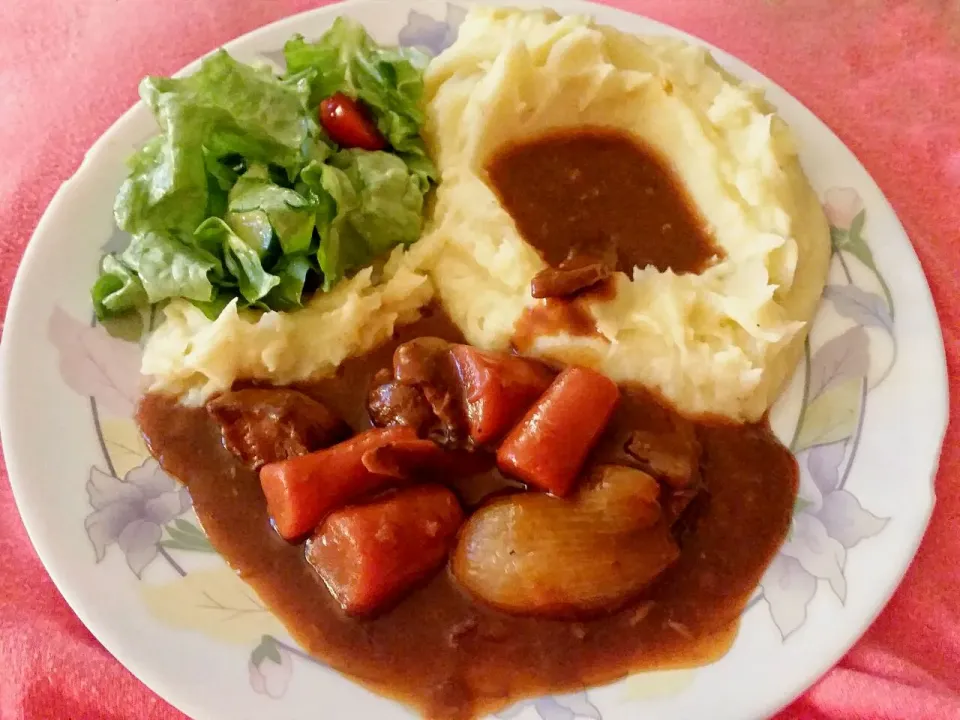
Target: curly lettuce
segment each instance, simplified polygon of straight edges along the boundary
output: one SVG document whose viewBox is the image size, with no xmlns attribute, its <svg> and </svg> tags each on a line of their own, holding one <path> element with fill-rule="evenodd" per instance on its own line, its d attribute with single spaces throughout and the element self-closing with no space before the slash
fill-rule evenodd
<svg viewBox="0 0 960 720">
<path fill-rule="evenodd" d="M 421 103 L 426 56 L 413 50 L 380 47 L 357 23 L 341 18 L 314 43 L 295 35 L 284 48 L 288 67 L 285 75 L 239 63 L 222 49 L 205 58 L 197 72 L 184 78 L 147 77 L 139 91 L 161 130 L 129 159 L 129 174 L 117 194 L 114 207 L 117 225 L 132 235 L 128 248 L 104 258 L 91 294 L 97 317 L 103 320 L 176 298 L 189 300 L 213 318 L 234 298 L 241 307 L 289 312 L 302 306 L 312 291 L 324 291 L 397 245 L 415 242 L 422 230 L 424 199 L 436 176 L 420 134 L 424 119 Z M 319 101 L 339 91 L 363 102 L 391 147 L 385 152 L 338 148 L 316 121 Z"/>
<path fill-rule="evenodd" d="M 435 170 L 428 157 L 420 132 L 425 119 L 422 107 L 423 73 L 430 58 L 421 51 L 413 48 L 388 48 L 377 45 L 360 24 L 341 16 L 321 38 L 312 43 L 297 34 L 285 44 L 284 53 L 288 75 L 308 81 L 312 102 L 317 103 L 324 98 L 338 92 L 360 100 L 371 110 L 379 130 L 394 151 L 406 159 L 422 180 L 434 179 Z"/>
</svg>

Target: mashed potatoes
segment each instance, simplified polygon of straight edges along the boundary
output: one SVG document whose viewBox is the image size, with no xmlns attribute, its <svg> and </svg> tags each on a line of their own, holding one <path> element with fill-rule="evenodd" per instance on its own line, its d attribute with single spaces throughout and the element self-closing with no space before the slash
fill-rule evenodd
<svg viewBox="0 0 960 720">
<path fill-rule="evenodd" d="M 530 280 L 545 264 L 526 243 L 486 182 L 485 165 L 502 146 L 558 129 L 586 126 L 610 128 L 631 134 L 669 158 L 725 257 L 698 275 L 678 275 L 648 267 L 615 277 L 616 297 L 589 305 L 601 337 L 538 337 L 532 352 L 593 365 L 616 379 L 639 381 L 658 389 L 682 411 L 756 420 L 763 413 L 793 366 L 823 286 L 829 253 L 829 234 L 824 214 L 798 163 L 790 133 L 760 95 L 721 70 L 704 50 L 670 38 L 635 38 L 576 16 L 561 18 L 553 13 L 477 8 L 470 12 L 455 44 L 432 62 L 427 74 L 427 140 L 442 177 L 427 235 L 407 253 L 395 251 L 377 284 L 367 269 L 297 313 L 242 317 L 232 306 L 213 323 L 186 303 L 174 303 L 166 310 L 166 322 L 147 345 L 142 372 L 155 376 L 154 388 L 183 393 L 197 399 L 229 386 L 234 379 L 252 377 L 284 383 L 330 373 L 346 357 L 365 351 L 389 335 L 395 324 L 411 321 L 435 293 L 471 343 L 486 348 L 507 349 L 519 318 L 531 304 Z"/>
<path fill-rule="evenodd" d="M 391 336 L 394 326 L 416 321 L 420 308 L 433 299 L 434 287 L 422 268 L 430 264 L 427 256 L 432 248 L 426 243 L 418 243 L 409 253 L 396 248 L 374 282 L 374 268 L 366 268 L 328 293 L 316 295 L 305 309 L 295 313 L 268 312 L 261 315 L 238 311 L 234 301 L 213 322 L 189 302 L 176 300 L 165 309 L 165 321 L 146 343 L 141 372 L 152 377 L 151 390 L 183 394 L 185 402 L 200 402 L 213 393 L 228 389 L 237 378 L 253 378 L 283 384 L 331 374 L 344 359 L 367 351 Z"/>
<path fill-rule="evenodd" d="M 559 17 L 553 13 L 476 8 L 461 27 L 458 41 L 432 63 L 427 73 L 428 141 L 442 174 L 433 231 L 443 248 L 431 273 L 443 303 L 471 343 L 489 348 L 506 348 L 518 318 L 531 303 L 530 280 L 545 264 L 518 234 L 515 225 L 487 184 L 484 168 L 500 147 L 560 129 L 587 126 L 620 129 L 668 157 L 726 257 L 700 274 L 677 275 L 647 267 L 617 276 L 615 300 L 594 302 L 590 307 L 602 339 L 557 335 L 537 339 L 534 353 L 593 365 L 617 380 L 635 380 L 657 388 L 683 411 L 755 420 L 765 411 L 797 359 L 805 327 L 821 295 L 829 254 L 828 226 L 820 205 L 799 166 L 790 132 L 757 90 L 745 87 L 718 67 L 705 50 L 674 39 L 633 37 L 578 17 Z"/>
</svg>

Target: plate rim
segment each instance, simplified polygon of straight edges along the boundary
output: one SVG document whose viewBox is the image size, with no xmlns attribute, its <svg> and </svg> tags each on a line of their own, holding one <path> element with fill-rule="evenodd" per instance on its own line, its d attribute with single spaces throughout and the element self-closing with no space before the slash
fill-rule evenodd
<svg viewBox="0 0 960 720">
<path fill-rule="evenodd" d="M 943 390 L 937 407 L 928 408 L 925 422 L 938 429 L 932 440 L 934 450 L 917 471 L 918 481 L 925 467 L 926 482 L 914 489 L 924 493 L 922 509 L 911 517 L 917 529 L 912 533 L 908 560 L 890 587 L 874 594 L 869 617 L 836 657 L 826 654 L 813 671 L 797 678 L 788 694 L 767 704 L 762 713 L 770 716 L 794 701 L 834 666 L 867 631 L 888 604 L 914 560 L 928 528 L 936 500 L 935 484 L 949 421 L 950 390 L 942 326 L 926 273 L 902 222 L 880 186 L 860 160 L 830 126 L 791 93 L 746 62 L 695 35 L 630 10 L 584 0 L 493 0 L 490 4 L 524 7 L 565 6 L 564 13 L 579 12 L 590 14 L 601 8 L 604 13 L 642 19 L 651 26 L 705 47 L 713 54 L 750 68 L 764 83 L 788 96 L 851 154 L 886 206 L 910 248 L 914 270 L 923 278 L 922 301 L 935 320 L 937 378 Z M 194 718 L 213 717 L 171 687 L 162 670 L 132 659 L 125 638 L 109 625 L 95 622 L 57 560 L 56 543 L 43 532 L 42 514 L 25 502 L 23 489 L 15 477 L 25 478 L 31 473 L 15 442 L 3 444 L 10 488 L 22 523 L 45 570 L 68 605 L 98 642 L 144 685 L 170 705 Z M 27 306 L 26 272 L 40 251 L 39 238 L 47 233 L 68 197 L 116 137 L 146 109 L 140 99 L 114 121 L 86 151 L 74 172 L 57 188 L 26 245 L 10 292 L 0 347 L 0 438 L 22 438 L 13 421 L 16 409 L 13 400 L 15 354 L 10 339 L 26 332 L 19 327 L 32 316 Z M 208 50 L 176 72 L 176 77 L 193 72 L 204 58 L 221 47 L 229 51 L 239 44 L 249 43 L 283 25 L 295 25 L 313 18 L 333 17 L 354 7 L 392 3 L 396 0 L 344 0 L 281 17 Z M 476 0 L 454 0 L 458 5 L 485 4 Z M 422 0 L 401 0 L 412 7 L 424 4 Z"/>
</svg>

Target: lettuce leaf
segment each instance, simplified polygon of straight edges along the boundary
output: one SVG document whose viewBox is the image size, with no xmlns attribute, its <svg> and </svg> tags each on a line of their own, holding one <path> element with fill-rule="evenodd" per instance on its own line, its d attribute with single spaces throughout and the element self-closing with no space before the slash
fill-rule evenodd
<svg viewBox="0 0 960 720">
<path fill-rule="evenodd" d="M 214 282 L 223 277 L 223 266 L 217 255 L 201 247 L 188 244 L 172 236 L 150 232 L 133 236 L 131 243 L 120 256 L 120 262 L 139 277 L 149 303 L 156 303 L 171 298 L 178 297 L 207 302 L 214 296 Z"/>
<path fill-rule="evenodd" d="M 122 186 L 115 203 L 117 225 L 130 233 L 163 232 L 189 236 L 207 216 L 217 214 L 218 207 L 210 207 L 208 171 L 221 189 L 230 181 L 229 169 L 219 161 L 230 156 L 242 158 L 246 163 L 271 163 L 284 169 L 292 179 L 308 157 L 322 157 L 330 152 L 308 108 L 309 88 L 305 81 L 293 85 L 284 83 L 267 71 L 258 70 L 238 62 L 221 50 L 208 57 L 194 75 L 180 79 L 148 77 L 140 85 L 140 95 L 154 113 L 162 134 L 147 143 L 131 160 L 131 174 Z"/>
<path fill-rule="evenodd" d="M 144 288 L 136 274 L 128 268 L 115 256 L 111 254 L 104 257 L 101 263 L 100 274 L 91 291 L 94 306 L 97 317 L 101 319 L 120 316 L 148 303 Z"/>
<path fill-rule="evenodd" d="M 302 307 L 307 282 L 315 265 L 307 255 L 287 255 L 282 257 L 272 269 L 273 274 L 279 279 L 278 283 L 263 299 L 263 304 L 274 310 L 289 311 Z"/>
<path fill-rule="evenodd" d="M 318 196 L 327 198 L 319 205 L 326 210 L 315 217 L 321 240 L 317 255 L 319 266 L 323 274 L 323 289 L 328 290 L 351 271 L 369 265 L 373 260 L 398 244 L 410 244 L 418 239 L 422 228 L 423 193 L 419 179 L 398 156 L 385 152 L 373 152 L 351 149 L 337 152 L 327 164 L 315 164 L 307 167 L 301 175 L 302 180 Z"/>
<path fill-rule="evenodd" d="M 424 199 L 437 175 L 419 134 L 424 119 L 421 105 L 426 56 L 416 50 L 380 48 L 356 22 L 341 19 L 315 44 L 294 36 L 285 49 L 289 68 L 284 76 L 240 63 L 221 49 L 207 57 L 193 75 L 181 78 L 147 77 L 140 85 L 140 95 L 154 115 L 161 133 L 143 145 L 129 160 L 129 174 L 117 194 L 114 209 L 117 225 L 133 236 L 126 251 L 104 257 L 91 296 L 97 317 L 103 320 L 174 298 L 188 299 L 213 319 L 234 298 L 241 307 L 287 311 L 301 307 L 311 292 L 326 289 L 397 245 L 415 242 L 421 231 Z M 339 91 L 363 100 L 391 145 L 390 153 L 336 149 L 316 120 L 318 100 Z"/>
<path fill-rule="evenodd" d="M 274 234 L 279 241 L 283 254 L 305 253 L 310 247 L 313 237 L 315 209 L 311 201 L 292 189 L 275 184 L 269 178 L 265 167 L 254 166 L 236 182 L 229 194 L 227 222 L 235 232 L 250 244 L 261 248 L 261 257 L 268 251 Z"/>
<path fill-rule="evenodd" d="M 421 51 L 413 48 L 388 48 L 380 46 L 372 40 L 361 24 L 341 16 L 324 35 L 311 44 L 298 34 L 285 44 L 284 51 L 288 76 L 307 81 L 310 87 L 310 103 L 314 108 L 323 99 L 337 92 L 362 100 L 372 112 L 378 128 L 396 153 L 415 161 L 417 174 L 425 181 L 435 180 L 436 173 L 419 133 L 425 119 L 421 106 L 423 91 L 423 72 L 430 58 Z"/>
<path fill-rule="evenodd" d="M 156 106 L 157 120 L 165 130 L 163 134 L 145 144 L 130 160 L 131 173 L 122 185 L 116 197 L 114 208 L 116 222 L 120 228 L 134 235 L 153 231 L 189 234 L 205 218 L 208 199 L 207 180 L 202 151 L 203 128 L 199 118 L 192 117 L 174 103 L 165 100 Z"/>
<path fill-rule="evenodd" d="M 292 178 L 303 162 L 304 156 L 315 150 L 312 145 L 325 143 L 317 133 L 316 123 L 309 108 L 309 84 L 305 81 L 285 84 L 267 68 L 255 68 L 237 61 L 222 49 L 205 58 L 197 72 L 185 78 L 148 77 L 140 85 L 141 98 L 151 107 L 164 130 L 158 110 L 168 103 L 189 110 L 189 116 L 204 127 L 203 145 L 212 156 L 218 158 L 233 154 L 252 162 L 272 163 L 288 170 Z"/>
<path fill-rule="evenodd" d="M 241 298 L 249 305 L 254 305 L 279 284 L 281 279 L 265 270 L 261 261 L 260 248 L 251 245 L 235 233 L 227 223 L 219 218 L 207 218 L 196 231 L 197 239 L 206 245 L 220 244 L 225 267 L 236 280 Z M 209 297 L 193 299 L 206 300 L 213 299 Z"/>
</svg>

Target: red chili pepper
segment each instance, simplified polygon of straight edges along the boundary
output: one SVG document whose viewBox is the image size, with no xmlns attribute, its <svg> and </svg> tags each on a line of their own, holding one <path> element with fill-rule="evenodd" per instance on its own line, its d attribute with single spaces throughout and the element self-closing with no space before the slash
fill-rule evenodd
<svg viewBox="0 0 960 720">
<path fill-rule="evenodd" d="M 332 139 L 340 145 L 347 148 L 358 148 L 368 150 L 385 150 L 389 144 L 360 104 L 342 93 L 337 93 L 321 101 L 319 111 L 319 120 Z"/>
</svg>

